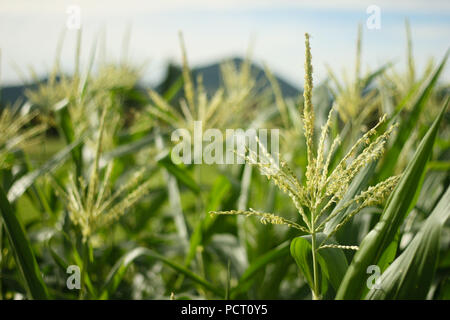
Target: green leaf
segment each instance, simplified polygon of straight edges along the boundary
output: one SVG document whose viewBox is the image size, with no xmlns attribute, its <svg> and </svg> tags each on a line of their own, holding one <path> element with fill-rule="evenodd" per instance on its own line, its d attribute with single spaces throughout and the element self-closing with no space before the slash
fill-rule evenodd
<svg viewBox="0 0 450 320">
<path fill-rule="evenodd" d="M 297 237 L 292 240 L 290 247 L 291 254 L 300 269 L 303 276 L 310 287 L 310 288 L 314 288 L 313 279 L 312 252 L 312 247 L 310 242 L 302 236 L 301 237 Z"/>
<path fill-rule="evenodd" d="M 370 86 L 373 81 L 379 76 L 381 75 L 389 68 L 393 65 L 391 62 L 389 62 L 380 67 L 376 70 L 360 81 L 361 81 L 361 88 L 365 89 Z"/>
<path fill-rule="evenodd" d="M 53 170 L 63 163 L 69 155 L 73 149 L 79 145 L 82 141 L 81 138 L 67 146 L 55 155 L 43 165 L 39 168 L 25 175 L 15 182 L 11 187 L 8 192 L 7 198 L 10 202 L 14 202 L 18 198 L 34 183 L 36 179 L 45 174 Z"/>
<path fill-rule="evenodd" d="M 66 98 L 59 102 L 54 106 L 59 124 L 59 128 L 61 128 L 62 134 L 66 141 L 68 145 L 72 144 L 75 140 L 75 132 L 70 114 L 68 108 L 70 101 Z M 81 176 L 82 172 L 83 161 L 82 156 L 82 149 L 80 145 L 78 145 L 71 149 L 71 155 L 76 167 L 77 176 Z"/>
<path fill-rule="evenodd" d="M 242 275 L 237 286 L 232 289 L 231 297 L 234 298 L 239 294 L 248 290 L 248 286 L 249 287 L 254 276 L 268 264 L 277 261 L 281 258 L 289 254 L 290 241 L 286 241 L 254 260 Z"/>
<path fill-rule="evenodd" d="M 196 194 L 200 193 L 200 188 L 195 181 L 190 175 L 187 169 L 173 163 L 170 157 L 170 152 L 167 155 L 158 160 L 158 164 L 163 167 L 169 172 L 181 183 L 187 187 Z"/>
<path fill-rule="evenodd" d="M 5 194 L 2 188 L 0 186 L 0 209 L 1 215 L 9 240 L 11 247 L 13 251 L 16 263 L 25 281 L 27 291 L 30 298 L 35 299 L 48 299 L 49 297 L 47 288 L 43 280 L 30 243 L 21 224 L 15 215 Z"/>
<path fill-rule="evenodd" d="M 205 212 L 207 212 L 203 219 L 198 222 L 195 229 L 190 238 L 190 244 L 188 253 L 185 262 L 185 266 L 188 267 L 195 256 L 198 245 L 202 243 L 203 236 L 208 230 L 211 226 L 217 217 L 216 215 L 212 216 L 208 212 L 218 209 L 223 199 L 230 189 L 231 185 L 225 176 L 220 175 L 215 181 L 213 187 L 210 192 Z"/>
<path fill-rule="evenodd" d="M 324 295 L 328 287 L 327 282 L 328 280 L 336 291 L 337 290 L 346 271 L 348 266 L 347 261 L 342 249 L 338 248 L 324 248 L 316 251 L 318 259 L 318 263 L 321 276 L 321 294 Z M 313 287 L 313 271 L 312 256 L 311 235 L 295 237 L 291 243 L 290 250 L 292 255 L 306 280 L 311 288 Z M 322 233 L 316 234 L 317 242 L 321 243 L 326 239 L 326 235 Z"/>
<path fill-rule="evenodd" d="M 448 104 L 448 98 L 439 115 L 421 142 L 411 162 L 406 169 L 401 178 L 397 186 L 389 198 L 380 220 L 374 228 L 363 240 L 358 251 L 355 255 L 351 264 L 343 280 L 336 296 L 336 299 L 360 299 L 365 289 L 367 275 L 366 271 L 368 266 L 373 265 L 377 265 L 383 253 L 388 247 L 394 239 L 400 226 L 409 212 L 418 191 L 427 163 L 432 152 L 434 142 L 441 121 Z"/>
<path fill-rule="evenodd" d="M 225 292 L 221 289 L 216 287 L 208 281 L 182 266 L 149 249 L 142 247 L 138 247 L 125 254 L 114 266 L 108 276 L 102 291 L 101 299 L 106 299 L 116 290 L 122 279 L 128 266 L 136 259 L 142 256 L 156 259 L 162 262 L 208 290 L 216 294 L 217 296 L 224 297 Z"/>
<path fill-rule="evenodd" d="M 180 76 L 164 93 L 163 96 L 164 100 L 166 100 L 169 104 L 172 100 L 177 94 L 181 89 L 183 86 L 184 80 L 183 82 L 183 77 Z"/>
<path fill-rule="evenodd" d="M 69 265 L 64 259 L 65 258 L 60 257 L 57 252 L 53 249 L 52 244 L 52 242 L 54 235 L 53 233 L 48 239 L 46 243 L 46 245 L 52 257 L 56 264 L 61 270 L 61 271 L 65 273 L 66 272 Z"/>
<path fill-rule="evenodd" d="M 386 270 L 377 281 L 378 281 L 379 288 L 373 287 L 367 295 L 365 299 L 426 299 L 430 287 L 432 283 L 438 262 L 441 231 L 443 226 L 446 222 L 450 215 L 450 187 L 446 192 L 430 215 L 420 229 L 418 233 L 404 251 Z"/>
<path fill-rule="evenodd" d="M 108 152 L 103 155 L 100 162 L 107 162 L 115 158 L 119 158 L 125 156 L 136 153 L 147 146 L 154 142 L 155 138 L 153 133 L 151 133 L 138 140 L 130 142 L 126 144 L 121 145 L 111 151 Z"/>
<path fill-rule="evenodd" d="M 206 251 L 211 255 L 217 257 L 221 264 L 225 265 L 230 263 L 230 272 L 237 277 L 241 276 L 248 266 L 248 259 L 245 253 L 245 251 L 241 243 L 238 238 L 234 235 L 227 233 L 218 233 L 214 234 L 208 242 L 206 247 Z"/>
<path fill-rule="evenodd" d="M 441 171 L 448 172 L 450 171 L 450 161 L 430 161 L 427 166 L 427 170 Z"/>
<path fill-rule="evenodd" d="M 353 180 L 344 196 L 335 207 L 332 212 L 331 215 L 340 210 L 342 207 L 344 205 L 354 198 L 366 187 L 370 178 L 373 174 L 377 163 L 377 161 L 373 161 L 373 162 L 369 164 L 362 170 L 358 174 Z M 343 210 L 339 213 L 333 218 L 325 224 L 324 233 L 328 235 L 333 231 L 336 227 L 347 215 L 350 212 L 354 209 L 354 205 Z"/>
</svg>

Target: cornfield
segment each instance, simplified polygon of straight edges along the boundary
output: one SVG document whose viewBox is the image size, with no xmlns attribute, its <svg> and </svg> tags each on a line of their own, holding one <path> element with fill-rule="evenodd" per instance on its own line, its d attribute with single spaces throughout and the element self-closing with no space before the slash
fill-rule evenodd
<svg viewBox="0 0 450 320">
<path fill-rule="evenodd" d="M 294 99 L 285 97 L 269 66 L 265 66 L 266 85 L 262 85 L 252 72 L 250 56 L 239 65 L 226 61 L 221 68 L 221 86 L 216 92 L 208 92 L 202 77 L 192 75 L 186 48 L 181 34 L 182 73 L 162 90 L 138 88 L 142 68 L 127 61 L 116 63 L 92 60 L 84 71 L 77 64 L 73 74 L 62 73 L 57 60 L 48 79 L 27 91 L 25 101 L 2 107 L 0 118 L 0 299 L 406 299 L 450 299 L 450 163 L 449 86 L 438 81 L 448 58 L 448 51 L 422 73 L 415 67 L 409 30 L 405 74 L 389 63 L 374 71 L 361 75 L 361 51 L 362 32 L 360 27 L 354 78 L 341 79 L 329 65 L 329 80 L 318 84 L 314 80 L 314 41 L 305 33 L 305 68 L 304 92 Z M 175 147 L 173 131 L 195 135 L 195 125 L 199 121 L 207 128 L 224 132 L 228 129 L 279 129 L 279 152 L 272 153 L 263 141 L 256 140 L 259 152 L 245 148 L 235 154 L 235 164 L 195 162 L 185 163 L 170 157 Z"/>
</svg>

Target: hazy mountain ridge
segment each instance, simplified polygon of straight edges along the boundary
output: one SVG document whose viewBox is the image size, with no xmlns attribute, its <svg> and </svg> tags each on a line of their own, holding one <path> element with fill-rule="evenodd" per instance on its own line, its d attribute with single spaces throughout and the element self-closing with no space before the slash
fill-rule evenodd
<svg viewBox="0 0 450 320">
<path fill-rule="evenodd" d="M 203 79 L 203 84 L 207 93 L 212 94 L 222 85 L 221 66 L 223 62 L 232 61 L 238 69 L 244 61 L 242 58 L 236 57 L 203 66 L 197 67 L 192 69 L 192 73 L 194 80 L 198 75 L 202 75 Z M 26 101 L 25 93 L 27 89 L 33 89 L 37 87 L 37 83 L 32 84 L 14 85 L 1 87 L 0 96 L 0 102 L 1 106 L 12 104 L 19 99 Z M 156 86 L 156 91 L 163 92 L 169 88 L 181 75 L 181 67 L 173 64 L 168 64 L 165 77 L 160 84 Z M 258 90 L 262 91 L 271 85 L 270 84 L 263 69 L 254 63 L 251 63 L 251 72 L 258 85 Z M 282 78 L 274 74 L 279 84 L 282 92 L 285 97 L 296 97 L 301 91 Z M 138 84 L 139 88 L 144 89 L 146 86 L 142 84 Z M 40 82 L 43 83 L 47 81 L 47 78 L 43 78 Z"/>
</svg>

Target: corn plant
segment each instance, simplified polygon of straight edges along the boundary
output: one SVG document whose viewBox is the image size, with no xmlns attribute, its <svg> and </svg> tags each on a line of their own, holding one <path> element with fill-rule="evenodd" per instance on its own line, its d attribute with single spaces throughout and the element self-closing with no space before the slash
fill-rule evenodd
<svg viewBox="0 0 450 320">
<path fill-rule="evenodd" d="M 267 152 L 263 153 L 263 160 L 254 152 L 245 158 L 250 163 L 256 165 L 265 176 L 276 184 L 281 190 L 289 195 L 298 211 L 303 225 L 297 223 L 272 214 L 253 211 L 236 211 L 214 212 L 218 214 L 240 214 L 260 217 L 262 223 L 283 224 L 311 235 L 311 249 L 313 264 L 313 278 L 310 284 L 314 300 L 319 298 L 321 294 L 319 279 L 318 254 L 319 250 L 325 248 L 358 249 L 358 247 L 352 245 L 328 244 L 328 240 L 347 222 L 364 207 L 381 203 L 385 200 L 398 181 L 399 177 L 392 177 L 362 192 L 354 198 L 349 200 L 337 210 L 330 212 L 331 207 L 342 200 L 356 174 L 366 165 L 380 157 L 385 143 L 394 127 L 393 125 L 383 134 L 371 141 L 378 127 L 385 121 L 385 116 L 378 124 L 359 139 L 333 170 L 329 168 L 331 157 L 339 142 L 339 137 L 335 138 L 327 152 L 325 152 L 325 144 L 332 117 L 333 108 L 329 114 L 327 123 L 323 126 L 316 152 L 314 148 L 314 109 L 311 101 L 313 85 L 312 70 L 312 60 L 309 37 L 306 33 L 305 84 L 303 113 L 304 133 L 306 139 L 308 164 L 305 175 L 305 185 L 301 185 L 298 179 L 284 161 L 278 167 L 275 161 Z M 340 213 L 356 203 L 355 208 L 343 217 L 342 221 L 338 224 L 323 238 L 320 233 L 325 229 L 326 224 Z M 294 241 L 291 250 L 296 250 Z M 264 148 L 261 143 L 259 148 Z"/>
</svg>

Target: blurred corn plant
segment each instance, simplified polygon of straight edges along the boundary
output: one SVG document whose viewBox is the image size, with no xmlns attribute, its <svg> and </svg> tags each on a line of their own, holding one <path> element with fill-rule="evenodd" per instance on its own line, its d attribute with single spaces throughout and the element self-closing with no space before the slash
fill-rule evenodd
<svg viewBox="0 0 450 320">
<path fill-rule="evenodd" d="M 101 155 L 104 147 L 103 140 L 105 133 L 105 121 L 109 108 L 104 108 L 100 121 L 95 154 L 91 170 L 87 182 L 83 176 L 75 178 L 71 174 L 68 186 L 63 189 L 56 183 L 57 192 L 66 200 L 68 213 L 71 221 L 78 229 L 82 236 L 83 245 L 82 256 L 83 281 L 89 288 L 91 295 L 95 295 L 95 291 L 92 288 L 91 280 L 86 272 L 92 259 L 92 243 L 95 242 L 96 233 L 99 229 L 107 227 L 115 222 L 139 201 L 143 197 L 147 194 L 150 184 L 150 179 L 145 179 L 145 172 L 144 168 L 131 173 L 131 177 L 121 183 L 123 184 L 113 192 L 113 181 L 112 177 L 113 167 L 113 162 L 109 162 L 104 170 L 100 170 L 100 165 Z M 82 288 L 81 293 L 83 298 L 86 293 L 86 288 Z"/>
<path fill-rule="evenodd" d="M 374 80 L 381 75 L 391 66 L 389 62 L 373 72 L 369 72 L 363 76 L 361 75 L 362 53 L 362 25 L 359 24 L 356 45 L 356 53 L 354 73 L 354 77 L 350 78 L 347 71 L 343 71 L 343 81 L 339 80 L 335 72 L 327 64 L 327 69 L 332 83 L 329 87 L 334 98 L 339 117 L 348 128 L 349 133 L 352 138 L 350 141 L 356 139 L 359 135 L 370 123 L 376 117 L 381 106 L 379 93 L 373 86 Z"/>
<path fill-rule="evenodd" d="M 406 72 L 400 72 L 394 68 L 391 68 L 379 77 L 380 94 L 382 98 L 382 108 L 388 113 L 396 117 L 402 117 L 410 119 L 405 122 L 402 128 L 402 134 L 397 135 L 393 152 L 390 156 L 398 158 L 397 162 L 390 161 L 390 165 L 384 167 L 384 176 L 387 176 L 388 169 L 398 172 L 404 169 L 411 159 L 421 139 L 439 113 L 441 106 L 445 100 L 447 90 L 445 85 L 440 87 L 438 80 L 441 73 L 444 68 L 448 54 L 447 52 L 440 64 L 436 66 L 431 57 L 423 72 L 419 73 L 414 59 L 411 29 L 408 20 L 405 20 L 405 26 L 407 43 L 406 48 Z M 446 144 L 444 143 L 442 148 L 445 153 Z M 442 138 L 449 134 L 442 132 Z M 425 107 L 426 102 L 426 112 L 422 112 Z"/>
<path fill-rule="evenodd" d="M 255 104 L 256 82 L 252 77 L 249 58 L 245 60 L 238 70 L 233 62 L 225 62 L 221 67 L 223 82 L 223 87 L 219 89 L 209 98 L 203 84 L 203 79 L 200 74 L 194 83 L 188 63 L 187 55 L 182 35 L 180 32 L 180 44 L 182 52 L 182 76 L 184 92 L 184 97 L 179 102 L 179 107 L 170 105 L 160 94 L 153 90 L 148 91 L 153 103 L 148 107 L 148 112 L 172 127 L 179 128 L 184 128 L 193 132 L 194 128 L 194 121 L 201 121 L 203 125 L 203 129 L 214 128 L 220 129 L 246 127 L 245 124 L 254 112 L 252 110 Z"/>
<path fill-rule="evenodd" d="M 54 114 L 65 108 L 73 123 L 74 135 L 79 138 L 90 126 L 98 126 L 99 119 L 92 119 L 91 116 L 99 105 L 105 104 L 105 100 L 114 99 L 113 107 L 117 108 L 118 113 L 123 116 L 122 108 L 128 100 L 134 98 L 139 99 L 139 93 L 135 89 L 142 74 L 143 66 L 135 67 L 130 64 L 125 55 L 120 63 L 112 63 L 105 61 L 106 57 L 102 54 L 104 60 L 99 62 L 97 68 L 94 73 L 95 60 L 98 50 L 97 40 L 100 36 L 94 39 L 86 68 L 82 72 L 81 63 L 81 54 L 82 32 L 80 28 L 77 35 L 75 54 L 74 70 L 73 75 L 69 76 L 61 70 L 60 57 L 65 35 L 62 32 L 57 49 L 55 62 L 47 81 L 41 81 L 33 74 L 34 83 L 37 83 L 37 88 L 27 89 L 25 94 L 29 102 L 40 109 L 42 116 L 47 116 L 50 124 L 55 126 L 55 121 L 61 121 Z M 117 120 L 112 122 L 107 120 L 107 126 L 118 126 Z M 127 45 L 124 39 L 124 52 Z M 107 51 L 104 46 L 101 51 Z"/>
<path fill-rule="evenodd" d="M 306 167 L 306 157 L 303 156 L 306 146 L 302 131 L 301 114 L 302 110 L 298 111 L 297 105 L 304 106 L 304 97 L 300 96 L 296 98 L 285 98 L 282 93 L 279 83 L 267 65 L 265 65 L 265 72 L 270 83 L 274 98 L 274 103 L 278 110 L 279 116 L 279 122 L 272 118 L 264 125 L 269 126 L 274 122 L 277 123 L 280 130 L 281 136 L 280 150 L 283 155 L 283 159 L 296 165 L 300 168 Z M 314 88 L 312 96 L 312 102 L 315 106 L 315 116 L 316 120 L 314 124 L 314 132 L 320 132 L 322 126 L 327 122 L 330 111 L 333 105 L 333 97 L 330 93 L 328 81 L 324 81 Z M 331 134 L 336 134 L 337 128 L 332 127 L 333 131 Z"/>
<path fill-rule="evenodd" d="M 40 135 L 45 132 L 47 126 L 43 123 L 36 125 L 32 125 L 32 120 L 36 118 L 38 114 L 37 110 L 32 111 L 26 106 L 20 108 L 18 103 L 14 106 L 10 107 L 6 107 L 1 111 L 0 118 L 0 169 L 5 169 L 10 168 L 15 163 L 14 154 L 19 149 L 27 148 L 39 142 L 42 137 Z"/>
<path fill-rule="evenodd" d="M 105 108 L 102 114 L 96 146 L 96 151 L 88 182 L 84 181 L 83 177 L 78 177 L 79 181 L 76 183 L 73 176 L 70 177 L 70 184 L 63 193 L 68 205 L 69 216 L 75 225 L 79 226 L 83 239 L 86 243 L 98 228 L 105 227 L 116 220 L 145 195 L 148 190 L 150 180 L 144 181 L 144 170 L 140 170 L 134 173 L 130 179 L 124 182 L 117 191 L 111 193 L 111 177 L 113 166 L 113 162 L 108 163 L 102 178 L 100 172 L 99 163 L 101 156 L 102 149 L 104 148 L 103 141 L 105 130 L 105 120 L 108 108 Z"/>
<path fill-rule="evenodd" d="M 296 155 L 304 149 L 305 144 L 301 143 L 297 143 L 293 144 L 294 141 L 299 142 L 297 141 L 304 142 L 301 138 L 301 120 L 297 113 L 298 113 L 295 106 L 296 101 L 289 99 L 285 99 L 278 82 L 272 72 L 267 65 L 264 65 L 265 71 L 273 92 L 275 103 L 279 113 L 281 121 L 280 126 L 282 128 L 281 133 L 282 142 L 281 145 L 281 151 L 287 161 L 293 160 L 298 158 Z"/>
<path fill-rule="evenodd" d="M 395 113 L 395 107 L 404 105 L 404 109 L 411 112 L 413 98 L 419 94 L 419 86 L 425 82 L 430 76 L 434 68 L 434 63 L 432 58 L 429 59 L 425 68 L 421 74 L 419 74 L 414 58 L 413 47 L 413 42 L 411 34 L 411 28 L 408 20 L 405 20 L 406 46 L 406 72 L 401 72 L 392 67 L 380 76 L 378 79 L 384 89 L 379 92 L 382 94 L 383 108 L 387 113 Z M 439 104 L 436 108 L 434 103 L 429 103 L 429 109 L 437 109 L 433 114 L 434 119 L 439 112 Z"/>
</svg>

